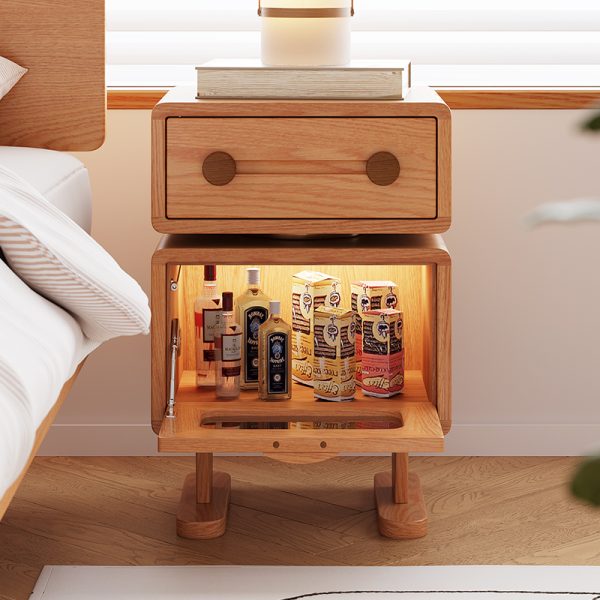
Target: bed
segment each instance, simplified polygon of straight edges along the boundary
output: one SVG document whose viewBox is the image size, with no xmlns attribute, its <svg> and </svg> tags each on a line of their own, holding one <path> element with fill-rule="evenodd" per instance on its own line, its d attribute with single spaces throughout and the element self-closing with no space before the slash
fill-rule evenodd
<svg viewBox="0 0 600 600">
<path fill-rule="evenodd" d="M 89 233 L 91 228 L 91 191 L 88 173 L 81 161 L 63 152 L 96 150 L 104 141 L 105 117 L 104 0 L 1 0 L 0 5 L 0 55 L 27 68 L 27 74 L 0 102 L 0 166 L 62 213 Z M 5 261 L 0 260 L 0 353 L 5 352 L 0 367 L 0 383 L 4 383 L 0 404 L 3 417 L 0 421 L 0 520 L 4 514 L 23 477 L 83 365 L 85 358 L 101 343 L 90 338 L 70 312 L 32 289 Z"/>
</svg>

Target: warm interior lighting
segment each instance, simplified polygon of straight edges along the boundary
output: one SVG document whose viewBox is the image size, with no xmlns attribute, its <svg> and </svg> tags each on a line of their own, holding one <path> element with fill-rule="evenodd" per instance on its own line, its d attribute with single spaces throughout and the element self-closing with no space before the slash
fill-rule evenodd
<svg viewBox="0 0 600 600">
<path fill-rule="evenodd" d="M 429 283 L 433 266 L 426 265 L 217 265 L 219 291 L 232 291 L 236 299 L 246 290 L 246 270 L 248 266 L 259 266 L 261 275 L 261 288 L 270 298 L 280 300 L 282 318 L 292 324 L 292 280 L 295 273 L 306 270 L 320 271 L 339 278 L 341 282 L 342 307 L 351 308 L 351 282 L 364 280 L 393 281 L 398 286 L 398 309 L 404 314 L 404 336 L 406 353 L 407 389 L 405 397 L 410 396 L 413 380 L 418 390 L 423 390 L 424 372 L 428 371 L 427 362 L 431 354 L 432 333 L 427 325 L 432 311 Z M 180 368 L 182 373 L 181 388 L 185 395 L 200 401 L 207 394 L 195 389 L 193 374 L 195 367 L 195 341 L 194 300 L 201 292 L 203 277 L 203 266 L 183 265 L 180 273 L 178 293 L 176 299 L 181 330 L 182 348 L 180 359 Z M 312 401 L 312 390 L 294 382 L 292 393 L 293 398 L 307 398 Z M 242 392 L 242 399 L 256 397 L 256 392 Z"/>
</svg>

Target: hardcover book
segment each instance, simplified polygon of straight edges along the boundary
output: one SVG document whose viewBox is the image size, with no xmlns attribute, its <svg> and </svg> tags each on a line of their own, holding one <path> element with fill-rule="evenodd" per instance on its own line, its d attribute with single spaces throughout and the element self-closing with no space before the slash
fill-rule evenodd
<svg viewBox="0 0 600 600">
<path fill-rule="evenodd" d="M 343 67 L 327 67 L 323 68 L 307 67 L 271 67 L 263 65 L 259 60 L 235 60 L 231 59 L 210 61 L 197 68 L 198 86 L 197 99 L 340 99 L 401 100 L 405 98 L 411 85 L 411 62 L 403 60 L 354 61 Z"/>
</svg>

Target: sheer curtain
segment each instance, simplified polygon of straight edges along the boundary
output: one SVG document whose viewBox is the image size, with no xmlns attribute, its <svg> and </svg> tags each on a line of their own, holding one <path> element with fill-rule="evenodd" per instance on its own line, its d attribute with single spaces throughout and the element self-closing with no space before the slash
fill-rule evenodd
<svg viewBox="0 0 600 600">
<path fill-rule="evenodd" d="M 353 22 L 353 57 L 358 58 L 405 58 L 413 61 L 415 80 L 437 86 L 600 86 L 600 0 L 356 0 L 356 15 Z M 107 39 L 108 83 L 114 86 L 162 86 L 194 81 L 194 66 L 214 58 L 259 57 L 260 21 L 255 0 L 107 0 Z"/>
</svg>

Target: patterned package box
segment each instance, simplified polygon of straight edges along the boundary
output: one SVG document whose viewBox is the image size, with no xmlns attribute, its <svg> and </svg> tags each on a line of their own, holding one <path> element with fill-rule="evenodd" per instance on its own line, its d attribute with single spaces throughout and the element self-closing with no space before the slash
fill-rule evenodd
<svg viewBox="0 0 600 600">
<path fill-rule="evenodd" d="M 338 308 L 323 307 L 315 311 L 314 324 L 314 351 L 313 368 L 314 390 L 315 398 L 330 401 L 348 401 L 354 398 L 356 389 L 355 380 L 355 312 Z"/>
<path fill-rule="evenodd" d="M 362 317 L 366 311 L 372 310 L 389 309 L 396 309 L 398 302 L 398 289 L 396 283 L 389 281 L 357 281 L 352 283 L 351 290 L 351 307 L 356 313 L 356 376 L 357 384 L 361 386 L 362 376 Z"/>
<path fill-rule="evenodd" d="M 295 381 L 309 386 L 313 385 L 314 316 L 315 310 L 323 306 L 334 307 L 339 307 L 341 303 L 341 281 L 337 278 L 323 273 L 310 271 L 304 271 L 294 275 L 292 289 L 292 327 L 293 331 L 292 342 L 292 377 Z"/>
<path fill-rule="evenodd" d="M 387 398 L 402 392 L 404 385 L 404 354 L 403 331 L 403 312 L 391 309 L 366 311 L 363 315 L 362 320 L 363 331 L 362 342 L 362 388 L 365 395 Z"/>
</svg>

